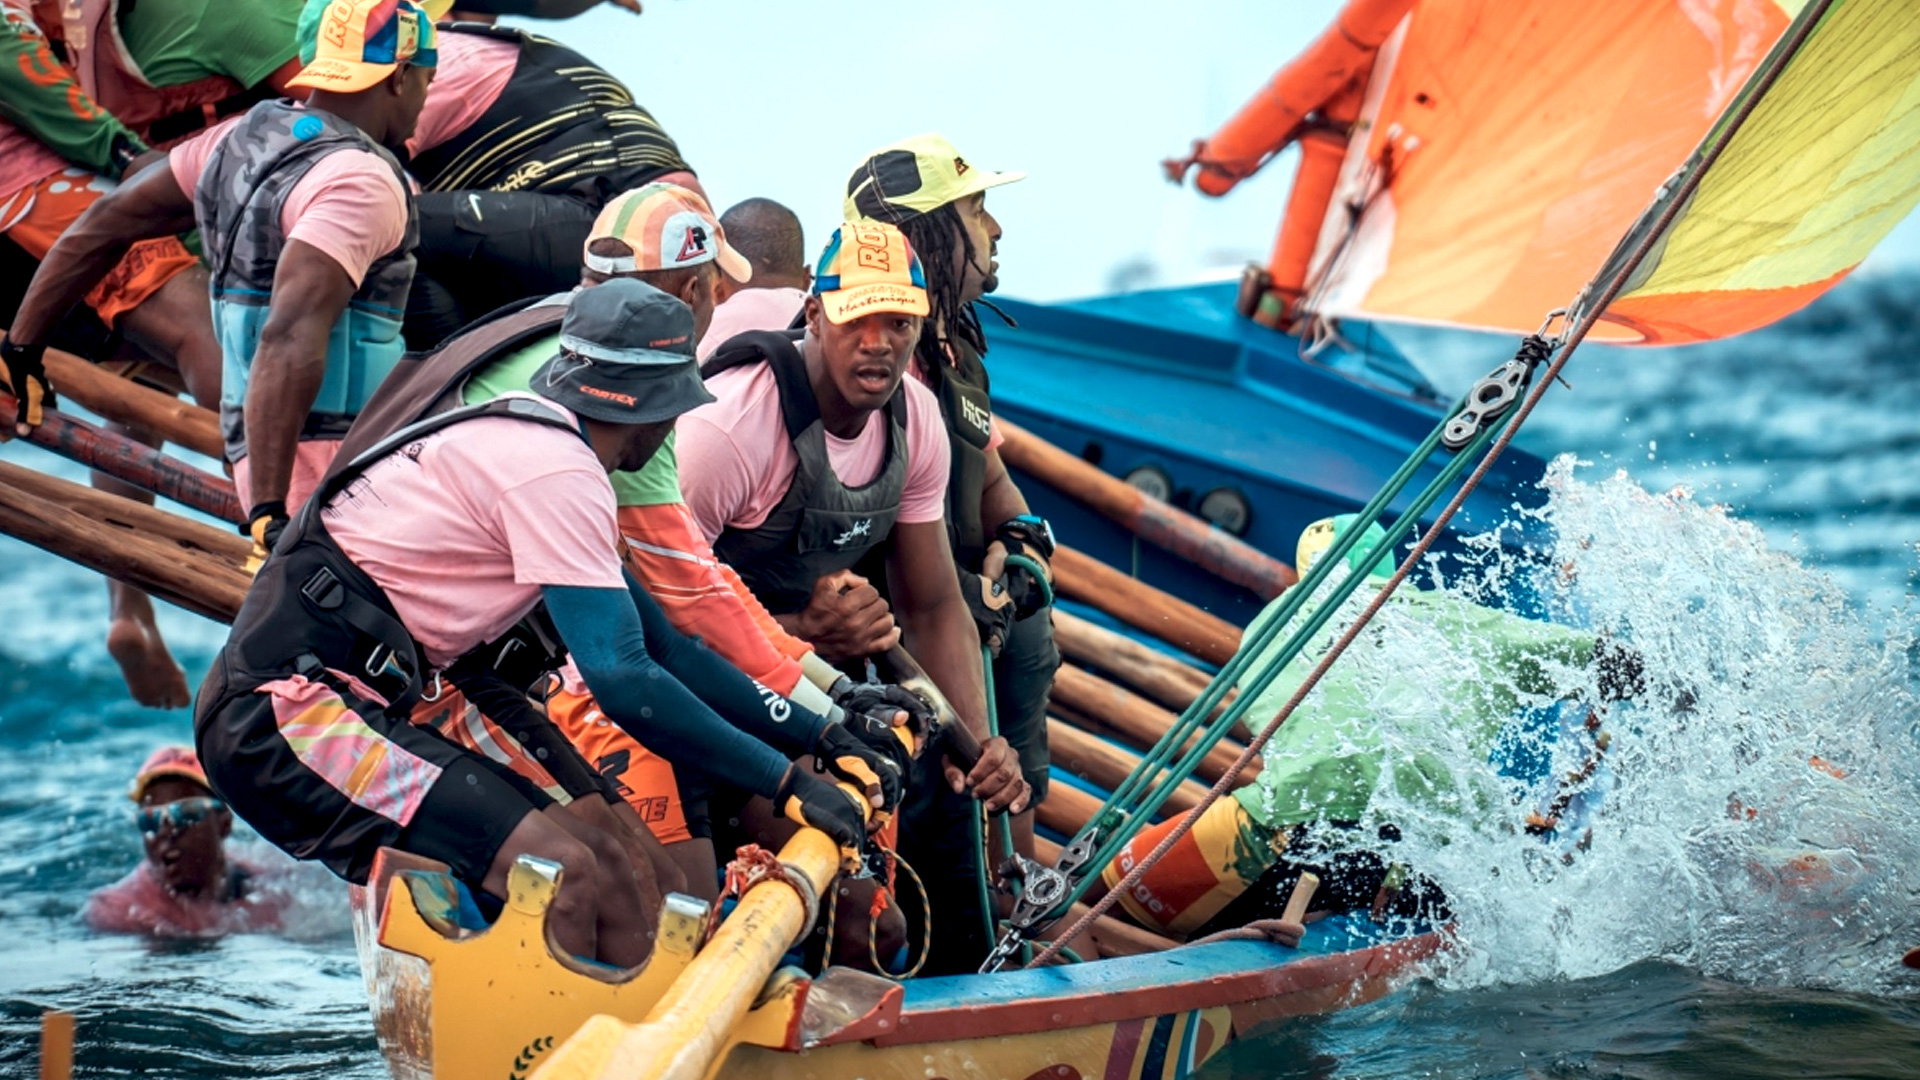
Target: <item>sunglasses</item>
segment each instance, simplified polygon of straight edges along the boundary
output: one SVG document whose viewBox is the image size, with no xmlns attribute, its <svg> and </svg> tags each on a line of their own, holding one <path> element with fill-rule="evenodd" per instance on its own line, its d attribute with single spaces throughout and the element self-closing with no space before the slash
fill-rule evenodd
<svg viewBox="0 0 1920 1080">
<path fill-rule="evenodd" d="M 174 831 L 180 831 L 197 825 L 216 812 L 225 809 L 225 805 L 220 799 L 211 797 L 193 797 L 155 806 L 142 808 L 137 812 L 136 821 L 141 832 L 148 836 L 156 836 L 164 826 Z"/>
</svg>

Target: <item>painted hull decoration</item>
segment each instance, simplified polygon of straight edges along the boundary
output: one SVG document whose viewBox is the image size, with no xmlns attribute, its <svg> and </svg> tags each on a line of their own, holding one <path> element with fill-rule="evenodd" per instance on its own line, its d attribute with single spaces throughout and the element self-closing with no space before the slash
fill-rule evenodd
<svg viewBox="0 0 1920 1080">
<path fill-rule="evenodd" d="M 903 984 L 839 967 L 813 978 L 787 967 L 771 977 L 713 1074 L 725 1078 L 916 1080 L 988 1077 L 1036 1080 L 1180 1080 L 1236 1038 L 1285 1018 L 1351 1007 L 1384 996 L 1441 947 L 1440 934 L 1425 926 L 1397 929 L 1376 926 L 1361 915 L 1315 922 L 1299 950 L 1255 941 L 1224 941 L 1162 953 L 1029 971 L 919 979 Z M 556 1046 L 596 1015 L 634 1023 L 645 1016 L 703 945 L 706 905 L 682 896 L 671 898 L 650 963 L 630 978 L 557 956 L 548 947 L 543 919 L 558 883 L 554 870 L 525 859 L 512 870 L 509 902 L 487 930 L 460 929 L 459 901 L 439 864 L 388 850 L 377 863 L 367 887 L 353 889 L 354 925 L 380 1045 L 396 1080 L 526 1080 Z"/>
</svg>

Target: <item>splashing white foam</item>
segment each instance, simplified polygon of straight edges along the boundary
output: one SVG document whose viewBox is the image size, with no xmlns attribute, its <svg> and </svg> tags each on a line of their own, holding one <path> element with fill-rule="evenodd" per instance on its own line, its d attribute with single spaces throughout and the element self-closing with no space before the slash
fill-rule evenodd
<svg viewBox="0 0 1920 1080">
<path fill-rule="evenodd" d="M 1524 811 L 1587 755 L 1576 739 L 1552 747 L 1554 775 L 1523 796 L 1468 742 L 1403 748 L 1442 754 L 1454 776 L 1483 791 L 1504 788 L 1519 800 L 1468 821 L 1397 791 L 1389 762 L 1370 815 L 1403 826 L 1406 857 L 1448 892 L 1458 941 L 1435 974 L 1447 986 L 1468 986 L 1596 976 L 1644 959 L 1663 958 L 1736 982 L 1883 992 L 1914 990 L 1897 957 L 1920 940 L 1920 744 L 1905 613 L 1858 611 L 1829 579 L 1768 548 L 1760 531 L 1682 490 L 1649 495 L 1622 472 L 1597 481 L 1580 478 L 1572 457 L 1561 457 L 1547 472 L 1548 503 L 1535 512 L 1554 537 L 1543 567 L 1502 550 L 1499 532 L 1470 541 L 1464 572 L 1429 569 L 1434 584 L 1484 603 L 1532 593 L 1557 619 L 1630 641 L 1643 658 L 1650 693 L 1606 717 L 1611 737 L 1589 847 L 1565 858 L 1522 833 Z M 1453 664 L 1453 685 L 1478 666 L 1475 656 L 1436 657 L 1430 637 L 1387 632 L 1369 662 L 1412 671 Z M 1555 695 L 1594 690 L 1588 671 L 1558 671 Z"/>
</svg>

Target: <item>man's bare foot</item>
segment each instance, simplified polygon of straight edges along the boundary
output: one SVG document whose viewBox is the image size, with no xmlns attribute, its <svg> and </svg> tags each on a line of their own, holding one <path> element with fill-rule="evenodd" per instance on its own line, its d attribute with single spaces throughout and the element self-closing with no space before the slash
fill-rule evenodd
<svg viewBox="0 0 1920 1080">
<path fill-rule="evenodd" d="M 133 698 L 144 706 L 168 709 L 185 707 L 192 702 L 183 669 L 172 657 L 155 625 L 129 616 L 121 616 L 112 621 L 107 638 L 107 649 L 119 665 L 124 679 Z"/>
</svg>

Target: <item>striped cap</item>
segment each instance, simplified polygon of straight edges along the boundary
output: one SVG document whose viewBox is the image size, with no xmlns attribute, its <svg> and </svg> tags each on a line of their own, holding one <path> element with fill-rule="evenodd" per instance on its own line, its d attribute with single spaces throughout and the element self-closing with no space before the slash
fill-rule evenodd
<svg viewBox="0 0 1920 1080">
<path fill-rule="evenodd" d="M 603 208 L 594 223 L 583 253 L 585 267 L 608 275 L 683 268 L 716 260 L 722 270 L 736 282 L 751 280 L 751 263 L 727 244 L 724 231 L 708 203 L 698 193 L 677 185 L 655 182 L 619 194 Z M 595 255 L 592 250 L 595 240 L 617 239 L 628 247 L 629 254 L 617 256 Z"/>
<path fill-rule="evenodd" d="M 403 63 L 429 68 L 437 66 L 436 31 L 424 9 L 409 0 L 307 0 L 295 31 L 304 68 L 286 85 L 340 93 L 366 91 L 392 74 Z"/>
<path fill-rule="evenodd" d="M 888 312 L 925 316 L 930 310 L 923 268 L 904 234 L 894 225 L 871 221 L 845 222 L 833 233 L 816 266 L 812 292 L 820 297 L 827 319 L 839 325 L 870 314 Z"/>
</svg>

